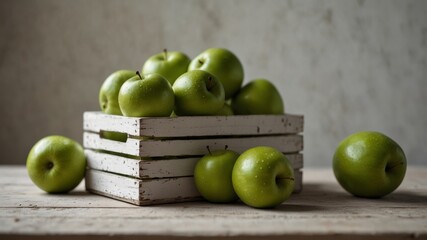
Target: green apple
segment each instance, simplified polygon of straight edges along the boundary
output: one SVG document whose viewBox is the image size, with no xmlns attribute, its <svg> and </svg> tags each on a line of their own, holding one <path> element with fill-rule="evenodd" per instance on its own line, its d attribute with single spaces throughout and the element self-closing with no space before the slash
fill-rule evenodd
<svg viewBox="0 0 427 240">
<path fill-rule="evenodd" d="M 161 53 L 151 56 L 144 64 L 142 68 L 141 73 L 144 75 L 152 73 L 156 73 L 161 75 L 169 81 L 172 86 L 178 77 L 187 71 L 191 60 L 188 56 L 181 52 L 175 51 L 169 52 L 165 49 L 163 53 Z"/>
<path fill-rule="evenodd" d="M 270 81 L 263 79 L 255 79 L 244 86 L 240 91 L 236 93 L 232 100 L 232 109 L 236 115 L 268 114 L 284 114 L 284 106 L 283 101 L 279 92 L 276 88 Z"/>
<path fill-rule="evenodd" d="M 119 93 L 118 98 L 120 108 L 124 116 L 135 117 L 169 117 L 173 111 L 174 105 L 174 94 L 171 85 L 165 78 L 160 75 L 155 73 L 142 76 L 137 72 L 138 75 L 126 81 L 122 86 Z"/>
<path fill-rule="evenodd" d="M 49 136 L 40 140 L 33 146 L 28 155 L 26 165 L 29 176 L 36 186 L 49 193 L 65 193 L 70 191 L 78 185 L 84 177 L 86 165 L 86 159 L 83 149 L 80 144 L 66 137 L 60 136 Z"/>
<path fill-rule="evenodd" d="M 196 187 L 202 196 L 203 197 L 210 202 L 221 203 L 231 202 L 237 200 L 238 198 L 233 188 L 232 181 L 232 170 L 236 160 L 240 154 L 230 150 L 220 150 L 211 152 L 200 159 L 197 163 L 194 170 L 194 178 Z"/>
<path fill-rule="evenodd" d="M 110 131 L 101 131 L 100 133 L 100 137 L 103 138 L 116 141 L 125 142 L 127 141 L 128 135 L 125 133 L 116 132 Z"/>
<path fill-rule="evenodd" d="M 180 76 L 175 82 L 173 86 L 173 90 L 175 94 L 175 112 L 178 116 L 189 115 L 187 116 L 202 115 L 214 115 L 224 106 L 224 90 L 220 81 L 218 81 L 216 77 L 206 71 L 198 70 L 192 70 Z"/>
<path fill-rule="evenodd" d="M 294 188 L 294 174 L 293 169 L 289 161 L 281 152 L 274 148 L 265 146 L 259 146 L 247 150 L 239 156 L 234 166 L 232 173 L 232 183 L 235 191 L 240 199 L 247 205 L 257 208 L 271 208 L 279 205 L 289 198 Z"/>
<path fill-rule="evenodd" d="M 407 163 L 405 155 L 401 147 L 395 141 L 383 134 L 378 132 L 359 132 L 351 135 L 344 139 L 338 146 L 333 157 L 333 170 L 336 178 L 341 186 L 347 191 L 355 196 L 371 198 L 378 198 L 386 195 L 394 191 L 401 183 L 405 177 Z"/>
<path fill-rule="evenodd" d="M 206 71 L 214 75 L 222 84 L 224 88 L 225 94 L 225 99 L 230 99 L 240 88 L 242 84 L 244 76 L 243 66 L 237 57 L 230 51 L 226 49 L 218 48 L 210 48 L 199 54 L 196 58 L 192 60 L 189 66 L 188 70 L 195 70 L 197 69 Z"/>
<path fill-rule="evenodd" d="M 124 82 L 129 79 L 135 76 L 135 71 L 125 70 L 118 70 L 107 77 L 100 89 L 99 96 L 99 102 L 102 112 L 109 114 L 118 115 L 122 115 L 119 105 L 118 100 L 118 95 L 121 87 Z"/>
<path fill-rule="evenodd" d="M 118 102 L 118 95 L 121 87 L 124 82 L 129 79 L 136 75 L 135 71 L 125 70 L 118 70 L 107 77 L 101 87 L 99 94 L 99 102 L 102 112 L 109 114 L 118 115 L 122 115 Z M 108 139 L 117 141 L 126 142 L 127 138 L 127 134 L 115 132 L 105 131 L 101 133 L 101 137 Z"/>
<path fill-rule="evenodd" d="M 233 111 L 230 105 L 226 103 L 225 103 L 221 109 L 214 115 L 219 116 L 230 116 L 234 115 Z"/>
</svg>

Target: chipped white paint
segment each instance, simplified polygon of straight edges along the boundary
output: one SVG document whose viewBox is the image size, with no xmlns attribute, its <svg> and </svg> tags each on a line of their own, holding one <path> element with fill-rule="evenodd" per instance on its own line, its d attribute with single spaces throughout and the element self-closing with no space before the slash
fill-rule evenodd
<svg viewBox="0 0 427 240">
<path fill-rule="evenodd" d="M 165 159 L 145 160 L 132 158 L 94 151 L 86 148 L 85 152 L 87 159 L 87 163 L 89 168 L 103 171 L 116 173 L 133 177 L 142 178 L 158 178 L 171 177 L 192 176 L 194 167 L 197 162 L 201 157 L 184 158 L 174 159 Z M 286 156 L 294 169 L 301 169 L 303 166 L 303 154 L 287 154 Z"/>
<path fill-rule="evenodd" d="M 166 178 L 150 179 L 141 180 L 141 179 L 127 177 L 92 169 L 87 169 L 85 180 L 87 190 L 96 193 L 124 201 L 139 205 L 147 205 L 165 203 L 188 201 L 192 201 L 200 199 L 200 195 L 195 187 L 193 177 Z"/>
<path fill-rule="evenodd" d="M 142 157 L 184 156 L 195 155 L 203 155 L 207 153 L 207 146 L 211 150 L 215 150 L 228 148 L 238 152 L 242 152 L 250 148 L 261 145 L 274 147 L 284 153 L 292 153 L 301 151 L 303 148 L 303 135 L 280 135 L 249 137 L 210 138 L 202 139 L 150 139 L 144 140 L 128 138 L 126 142 L 119 142 L 101 138 L 98 133 L 84 132 L 84 148 L 103 150 Z"/>
<path fill-rule="evenodd" d="M 201 199 L 200 195 L 195 187 L 193 177 L 162 178 L 144 179 L 139 179 L 91 169 L 86 170 L 85 182 L 87 190 L 94 193 L 134 204 L 139 205 L 150 205 L 154 204 L 178 202 L 189 201 L 193 201 Z M 294 188 L 294 192 L 299 193 L 302 189 L 302 172 L 297 170 L 294 173 L 295 183 Z"/>
<path fill-rule="evenodd" d="M 304 119 L 302 115 L 293 115 L 289 114 L 281 115 L 257 115 L 235 116 L 192 116 L 153 118 L 135 118 L 105 114 L 101 112 L 84 112 L 84 130 L 93 132 L 108 131 L 112 131 L 126 133 L 133 136 L 175 137 L 200 136 L 218 136 L 241 135 L 259 135 L 282 134 L 294 134 L 303 132 L 303 125 Z"/>
</svg>

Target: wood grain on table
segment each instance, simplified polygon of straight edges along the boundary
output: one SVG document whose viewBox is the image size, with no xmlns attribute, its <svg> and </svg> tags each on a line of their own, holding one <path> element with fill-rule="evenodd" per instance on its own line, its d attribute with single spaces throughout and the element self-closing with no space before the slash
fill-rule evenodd
<svg viewBox="0 0 427 240">
<path fill-rule="evenodd" d="M 382 199 L 365 199 L 353 197 L 345 192 L 337 183 L 330 169 L 304 169 L 304 187 L 301 193 L 293 195 L 287 202 L 275 209 L 263 210 L 247 207 L 241 203 L 225 204 L 211 204 L 203 201 L 142 207 L 87 193 L 82 184 L 70 194 L 58 195 L 46 194 L 33 185 L 28 177 L 24 166 L 0 166 L 0 239 L 167 239 L 180 239 L 195 238 L 218 239 L 224 238 L 243 239 L 329 239 L 402 239 L 427 239 L 427 167 L 409 167 L 403 184 L 395 192 Z"/>
</svg>

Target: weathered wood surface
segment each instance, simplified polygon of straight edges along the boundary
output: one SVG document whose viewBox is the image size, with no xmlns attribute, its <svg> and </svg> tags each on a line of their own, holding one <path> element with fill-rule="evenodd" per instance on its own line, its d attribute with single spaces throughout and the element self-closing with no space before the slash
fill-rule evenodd
<svg viewBox="0 0 427 240">
<path fill-rule="evenodd" d="M 225 238 L 244 239 L 400 239 L 427 239 L 427 167 L 409 168 L 404 182 L 393 194 L 381 199 L 365 199 L 353 197 L 341 189 L 334 178 L 331 170 L 322 170 L 304 169 L 304 190 L 299 194 L 292 195 L 290 199 L 278 208 L 269 210 L 259 210 L 248 207 L 240 203 L 226 204 L 211 204 L 203 201 L 142 207 L 87 193 L 82 183 L 75 191 L 65 195 L 49 195 L 36 188 L 28 178 L 24 167 L 1 166 L 0 171 L 0 239 L 155 239 L 186 239 L 190 237 L 217 239 Z"/>
<path fill-rule="evenodd" d="M 237 135 L 258 135 L 281 134 L 294 134 L 303 132 L 303 123 L 304 119 L 302 115 L 292 115 L 288 114 L 282 115 L 261 115 L 239 116 L 197 116 L 185 117 L 187 116 L 168 118 L 135 118 L 112 115 L 105 114 L 101 112 L 85 112 L 83 116 L 84 120 L 83 127 L 85 131 L 98 132 L 102 130 L 120 132 L 135 136 L 175 137 L 198 136 L 214 136 Z"/>
<path fill-rule="evenodd" d="M 100 171 L 91 169 L 87 169 L 85 179 L 86 189 L 95 193 L 139 205 L 150 205 L 155 204 L 190 201 L 201 198 L 195 186 L 193 177 L 164 178 L 143 180 Z"/>
<path fill-rule="evenodd" d="M 122 156 L 99 152 L 87 149 L 85 151 L 87 162 L 89 168 L 104 171 L 140 178 L 158 178 L 171 177 L 192 176 L 195 165 L 201 157 L 196 157 L 173 159 L 162 159 L 148 160 L 134 159 Z M 286 155 L 294 169 L 299 169 L 303 167 L 303 154 L 288 154 Z"/>
<path fill-rule="evenodd" d="M 226 148 L 231 149 L 237 152 L 242 152 L 253 147 L 262 145 L 274 147 L 284 153 L 294 153 L 303 150 L 303 135 L 297 135 L 268 136 L 252 137 L 221 138 L 203 139 L 192 139 L 144 140 L 128 138 L 126 142 L 120 142 L 102 138 L 96 133 L 84 132 L 84 146 L 85 148 L 109 151 L 114 152 L 143 157 L 181 156 L 196 155 L 206 155 L 208 146 L 212 150 L 224 149 Z"/>
</svg>

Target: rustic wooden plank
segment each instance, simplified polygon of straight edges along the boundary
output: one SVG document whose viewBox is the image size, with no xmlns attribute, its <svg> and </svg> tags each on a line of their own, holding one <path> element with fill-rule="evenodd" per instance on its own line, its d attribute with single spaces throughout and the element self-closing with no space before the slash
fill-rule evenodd
<svg viewBox="0 0 427 240">
<path fill-rule="evenodd" d="M 164 178 L 154 179 L 140 179 L 123 176 L 116 174 L 90 169 L 86 170 L 86 189 L 90 192 L 127 202 L 138 205 L 148 205 L 189 201 L 196 201 L 201 199 L 200 195 L 195 187 L 193 177 Z M 294 187 L 294 192 L 297 193 L 301 192 L 302 188 L 302 172 L 297 169 L 294 173 L 295 184 Z"/>
<path fill-rule="evenodd" d="M 170 178 L 154 179 L 147 179 L 143 180 L 100 171 L 91 169 L 87 169 L 85 179 L 86 189 L 92 192 L 132 203 L 138 205 L 148 205 L 164 203 L 191 201 L 200 199 L 200 195 L 195 187 L 193 178 L 191 177 Z"/>
<path fill-rule="evenodd" d="M 84 186 L 80 186 L 70 194 L 53 195 L 44 193 L 31 183 L 23 166 L 0 166 L 0 239 L 106 239 L 187 239 L 191 238 L 228 239 L 348 239 L 427 239 L 427 167 L 409 167 L 404 182 L 395 192 L 382 199 L 366 199 L 353 197 L 340 188 L 334 177 L 331 169 L 304 169 L 304 190 L 299 194 L 292 195 L 290 199 L 276 209 L 264 210 L 253 209 L 240 203 L 226 204 L 211 204 L 203 201 L 186 203 L 159 205 L 140 207 L 103 197 L 83 192 Z"/>
<path fill-rule="evenodd" d="M 198 155 L 203 155 L 207 153 L 207 146 L 212 150 L 228 148 L 237 152 L 242 152 L 253 147 L 262 145 L 274 147 L 284 153 L 294 153 L 303 150 L 303 135 L 288 135 L 270 136 L 248 137 L 223 138 L 201 139 L 177 139 L 157 140 L 153 139 L 147 140 L 143 140 L 128 138 L 126 142 L 119 142 L 101 138 L 98 133 L 84 132 L 84 146 L 85 148 L 109 151 L 119 153 L 143 157 L 183 156 Z"/>
<path fill-rule="evenodd" d="M 241 135 L 258 135 L 281 134 L 294 134 L 303 132 L 303 125 L 304 119 L 302 115 L 293 115 L 289 114 L 281 115 L 257 115 L 235 116 L 203 116 L 155 118 L 133 118 L 121 116 L 105 114 L 101 112 L 84 112 L 84 130 L 93 132 L 108 131 L 113 131 L 125 133 L 136 136 L 174 137 L 199 136 L 218 136 Z"/>
<path fill-rule="evenodd" d="M 135 159 L 123 156 L 120 156 L 108 153 L 99 152 L 87 149 L 85 151 L 88 167 L 93 169 L 126 175 L 139 178 L 158 178 L 171 177 L 192 176 L 195 165 L 201 156 L 196 157 L 172 159 L 165 159 L 147 160 Z M 303 167 L 303 154 L 286 154 L 287 157 L 291 163 L 294 169 L 299 169 Z"/>
<path fill-rule="evenodd" d="M 235 236 L 246 237 L 274 237 L 299 236 L 303 239 L 315 239 L 328 236 L 334 239 L 335 235 L 345 235 L 351 239 L 360 235 L 369 235 L 382 239 L 383 235 L 391 235 L 404 236 L 408 239 L 423 239 L 427 237 L 426 223 L 427 211 L 423 209 L 395 209 L 390 212 L 381 207 L 364 209 L 350 213 L 340 208 L 334 211 L 334 206 L 316 207 L 299 203 L 285 203 L 275 210 L 259 210 L 250 208 L 239 203 L 231 204 L 211 204 L 203 202 L 157 205 L 148 207 L 111 209 L 93 208 L 66 208 L 62 209 L 40 208 L 2 209 L 0 233 L 4 233 L 13 226 L 23 228 L 15 228 L 8 233 L 33 234 L 38 233 L 51 235 L 55 234 L 100 235 L 111 237 L 122 234 L 129 236 L 137 235 L 141 237 L 155 236 L 184 237 L 214 237 L 218 239 Z"/>
</svg>

